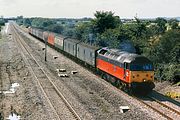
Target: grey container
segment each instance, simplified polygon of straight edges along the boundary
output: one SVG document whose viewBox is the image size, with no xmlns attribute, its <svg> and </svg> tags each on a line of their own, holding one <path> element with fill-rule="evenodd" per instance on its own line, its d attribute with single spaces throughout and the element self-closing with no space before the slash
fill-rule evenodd
<svg viewBox="0 0 180 120">
<path fill-rule="evenodd" d="M 64 37 L 60 35 L 55 35 L 55 40 L 54 41 L 55 47 L 59 48 L 59 49 L 63 50 L 64 40 L 65 37 Z"/>
<path fill-rule="evenodd" d="M 64 40 L 64 51 L 70 54 L 71 54 L 71 55 L 76 57 L 77 53 L 76 48 L 77 50 L 77 44 L 81 42 L 80 41 L 73 39 L 68 38 Z"/>
<path fill-rule="evenodd" d="M 96 63 L 96 52 L 99 48 L 100 47 L 93 46 L 83 43 L 79 43 L 77 46 L 77 58 L 78 58 L 88 64 L 94 67 L 95 67 Z"/>
<path fill-rule="evenodd" d="M 38 29 L 35 29 L 35 36 L 38 37 Z"/>
<path fill-rule="evenodd" d="M 37 37 L 43 40 L 43 31 L 39 29 L 37 29 Z"/>
<path fill-rule="evenodd" d="M 34 27 L 32 30 L 32 33 L 35 37 L 36 35 L 36 29 Z"/>
<path fill-rule="evenodd" d="M 49 32 L 45 31 L 43 33 L 43 41 L 48 41 Z"/>
</svg>

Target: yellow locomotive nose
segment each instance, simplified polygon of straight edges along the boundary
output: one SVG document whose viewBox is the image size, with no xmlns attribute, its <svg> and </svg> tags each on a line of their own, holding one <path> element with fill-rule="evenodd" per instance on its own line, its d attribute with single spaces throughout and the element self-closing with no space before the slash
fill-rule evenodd
<svg viewBox="0 0 180 120">
<path fill-rule="evenodd" d="M 132 88 L 134 92 L 138 92 L 143 93 L 145 92 L 145 94 L 151 91 L 155 86 L 154 81 L 153 83 L 154 79 L 154 71 L 131 71 L 130 74 L 131 78 L 130 76 L 131 89 Z"/>
<path fill-rule="evenodd" d="M 149 81 L 153 82 L 154 80 L 154 71 L 131 71 L 130 74 L 130 82 L 140 82 L 138 83 L 143 82 L 151 82 Z"/>
</svg>

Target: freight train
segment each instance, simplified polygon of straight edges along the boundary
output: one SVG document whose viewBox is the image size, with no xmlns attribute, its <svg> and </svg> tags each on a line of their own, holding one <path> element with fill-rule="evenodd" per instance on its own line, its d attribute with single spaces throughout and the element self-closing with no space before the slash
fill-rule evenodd
<svg viewBox="0 0 180 120">
<path fill-rule="evenodd" d="M 35 37 L 38 38 L 44 42 L 48 43 L 50 46 L 63 52 L 67 55 L 72 57 L 78 60 L 84 64 L 84 65 L 89 66 L 95 70 L 98 74 L 102 76 L 102 78 L 110 82 L 116 86 L 119 87 L 124 90 L 134 92 L 141 92 L 146 94 L 147 93 L 151 91 L 155 86 L 153 80 L 154 82 L 154 71 L 153 64 L 150 60 L 143 56 L 137 54 L 131 53 L 117 49 L 102 48 L 94 46 L 89 45 L 78 40 L 63 37 L 63 36 L 51 32 L 45 31 L 35 28 L 30 27 L 29 30 L 29 34 L 30 34 Z"/>
</svg>

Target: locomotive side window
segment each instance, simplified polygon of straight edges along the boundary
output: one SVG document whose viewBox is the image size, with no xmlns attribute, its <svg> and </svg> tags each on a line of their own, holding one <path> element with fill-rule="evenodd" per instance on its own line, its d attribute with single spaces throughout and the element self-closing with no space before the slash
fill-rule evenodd
<svg viewBox="0 0 180 120">
<path fill-rule="evenodd" d="M 124 69 L 129 69 L 129 63 L 124 63 Z"/>
<path fill-rule="evenodd" d="M 104 55 L 107 56 L 111 55 L 109 54 L 111 53 L 107 51 Z"/>
<path fill-rule="evenodd" d="M 114 54 L 112 53 L 108 56 L 111 58 L 115 57 L 114 56 Z"/>
</svg>

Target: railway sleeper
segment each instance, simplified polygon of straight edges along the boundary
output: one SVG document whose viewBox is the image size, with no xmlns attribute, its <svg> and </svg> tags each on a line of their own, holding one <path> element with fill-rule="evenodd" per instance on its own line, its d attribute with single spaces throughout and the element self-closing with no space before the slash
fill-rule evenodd
<svg viewBox="0 0 180 120">
<path fill-rule="evenodd" d="M 69 77 L 68 74 L 62 74 L 58 73 L 58 76 L 61 77 Z"/>
</svg>

